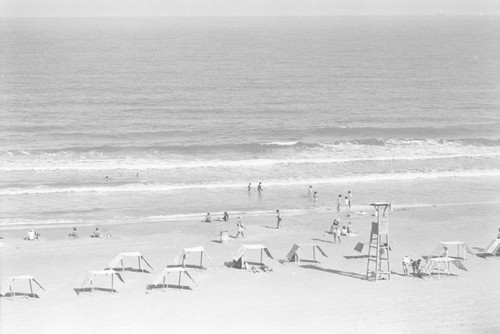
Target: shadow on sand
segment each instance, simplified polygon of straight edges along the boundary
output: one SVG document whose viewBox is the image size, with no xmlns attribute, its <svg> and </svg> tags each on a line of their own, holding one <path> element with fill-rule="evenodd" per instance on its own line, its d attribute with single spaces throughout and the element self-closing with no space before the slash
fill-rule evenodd
<svg viewBox="0 0 500 334">
<path fill-rule="evenodd" d="M 3 295 L 0 295 L 1 298 L 37 298 L 37 299 L 41 297 L 37 294 L 33 293 L 34 294 L 28 293 L 24 293 L 16 292 L 14 293 L 8 292 Z"/>
<path fill-rule="evenodd" d="M 338 270 L 321 268 L 321 267 L 314 265 L 305 265 L 303 266 L 299 266 L 299 267 L 307 269 L 311 269 L 325 272 L 338 275 L 345 276 L 357 279 L 363 280 L 367 280 L 366 275 L 362 275 L 357 273 L 342 271 Z"/>
<path fill-rule="evenodd" d="M 312 238 L 312 240 L 317 241 L 318 241 L 326 243 L 334 244 L 334 242 L 332 241 L 325 240 L 316 238 Z"/>
<path fill-rule="evenodd" d="M 75 288 L 73 289 L 77 295 L 80 295 L 82 293 L 91 293 L 96 291 L 112 293 L 117 293 L 118 291 L 114 289 L 106 288 L 95 287 L 91 288 L 89 287 L 85 287 L 87 288 Z"/>
<path fill-rule="evenodd" d="M 192 291 L 193 289 L 189 286 L 174 284 L 150 284 L 147 286 L 147 290 L 160 289 L 164 290 L 166 289 L 170 289 L 187 290 Z"/>
<path fill-rule="evenodd" d="M 118 272 L 123 272 L 127 271 L 131 272 L 146 273 L 150 274 L 151 272 L 145 269 L 139 269 L 130 267 L 122 268 L 120 267 L 116 267 L 118 268 L 109 268 L 111 269 Z"/>
</svg>

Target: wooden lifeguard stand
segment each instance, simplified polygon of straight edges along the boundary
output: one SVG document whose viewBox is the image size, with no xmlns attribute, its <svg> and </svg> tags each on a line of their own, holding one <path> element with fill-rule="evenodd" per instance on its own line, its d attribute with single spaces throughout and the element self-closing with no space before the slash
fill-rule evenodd
<svg viewBox="0 0 500 334">
<path fill-rule="evenodd" d="M 389 246 L 388 217 L 391 206 L 391 202 L 380 202 L 369 204 L 375 208 L 377 216 L 377 222 L 372 222 L 372 223 L 368 254 L 367 271 L 366 276 L 367 280 L 372 280 L 376 281 L 381 279 L 385 279 L 385 275 L 389 281 L 391 277 L 390 265 Z"/>
</svg>

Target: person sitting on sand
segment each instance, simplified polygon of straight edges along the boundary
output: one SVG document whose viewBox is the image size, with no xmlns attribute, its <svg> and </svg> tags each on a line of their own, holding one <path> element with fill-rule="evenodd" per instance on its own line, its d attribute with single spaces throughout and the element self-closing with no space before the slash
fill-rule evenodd
<svg viewBox="0 0 500 334">
<path fill-rule="evenodd" d="M 101 236 L 100 231 L 98 227 L 96 227 L 96 228 L 92 235 L 90 236 L 93 238 L 100 238 Z"/>
<path fill-rule="evenodd" d="M 353 231 L 352 230 L 352 223 L 350 222 L 348 222 L 347 229 L 347 235 L 351 235 Z"/>
<path fill-rule="evenodd" d="M 24 239 L 29 241 L 33 241 L 37 239 L 38 239 L 38 235 L 34 229 L 33 229 L 29 231 L 28 231 L 27 235 Z"/>
<path fill-rule="evenodd" d="M 210 213 L 207 213 L 206 217 L 205 215 L 205 222 L 207 223 L 211 223 L 212 219 L 211 218 Z"/>
<path fill-rule="evenodd" d="M 404 256 L 402 260 L 403 270 L 404 272 L 404 276 L 408 276 L 409 274 L 409 269 L 411 262 L 408 256 Z"/>
<path fill-rule="evenodd" d="M 341 231 L 341 236 L 347 236 L 347 228 L 344 224 L 344 226 L 342 226 Z"/>
<path fill-rule="evenodd" d="M 71 233 L 70 232 L 68 236 L 70 237 L 77 238 L 80 236 L 78 236 L 78 232 L 76 227 L 74 227 Z"/>
<path fill-rule="evenodd" d="M 443 254 L 442 252 L 441 257 L 448 257 L 448 249 L 445 245 L 443 248 Z"/>
<path fill-rule="evenodd" d="M 242 224 L 241 220 L 241 216 L 239 216 L 238 219 L 237 225 L 238 231 L 235 238 L 237 238 L 241 235 L 244 239 L 245 238 L 244 235 L 243 230 L 247 228 Z"/>
</svg>

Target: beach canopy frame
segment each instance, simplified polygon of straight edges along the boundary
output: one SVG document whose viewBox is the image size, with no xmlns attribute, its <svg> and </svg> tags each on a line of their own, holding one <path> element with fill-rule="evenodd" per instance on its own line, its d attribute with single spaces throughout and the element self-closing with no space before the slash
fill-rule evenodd
<svg viewBox="0 0 500 334">
<path fill-rule="evenodd" d="M 486 248 L 485 247 L 484 253 L 490 256 L 500 256 L 500 239 L 495 239 L 491 241 Z"/>
<path fill-rule="evenodd" d="M 207 268 L 203 266 L 203 261 L 204 255 L 210 262 L 211 260 L 203 246 L 198 246 L 200 247 L 187 248 L 183 248 L 179 254 L 176 257 L 173 262 L 174 262 L 174 266 L 181 266 L 184 268 L 188 267 L 189 268 L 205 269 Z M 200 260 L 199 265 L 188 264 L 187 261 L 187 255 L 192 253 L 200 253 Z"/>
<path fill-rule="evenodd" d="M 152 270 L 154 270 L 144 257 L 140 252 L 124 252 L 126 253 L 121 253 L 116 256 L 108 265 L 105 269 L 111 269 L 117 271 L 135 271 L 149 273 L 151 272 L 143 268 L 142 263 L 143 262 Z M 125 267 L 124 260 L 130 258 L 136 258 L 138 267 L 137 268 L 131 267 Z"/>
<path fill-rule="evenodd" d="M 473 255 L 476 255 L 472 249 L 468 245 L 463 242 L 459 241 L 448 241 L 444 242 L 440 242 L 439 246 L 431 253 L 431 258 L 442 257 L 444 251 L 444 247 L 448 248 L 448 253 L 456 249 L 456 256 L 452 256 L 448 255 L 448 257 L 457 259 L 466 260 L 466 253 L 469 253 Z"/>
<path fill-rule="evenodd" d="M 244 245 L 240 247 L 240 248 L 233 257 L 233 266 L 240 269 L 245 269 L 247 263 L 252 264 L 261 265 L 265 265 L 264 260 L 264 254 L 266 254 L 270 259 L 274 260 L 268 248 L 259 244 L 254 245 Z M 249 250 L 255 250 L 260 251 L 260 262 L 246 261 L 245 258 L 246 255 Z"/>
<path fill-rule="evenodd" d="M 449 276 L 451 275 L 450 264 L 454 264 L 457 268 L 465 271 L 469 271 L 468 270 L 463 263 L 463 260 L 451 257 L 440 257 L 436 258 L 428 258 L 424 266 L 423 272 L 427 274 L 431 277 L 433 273 L 437 273 L 438 279 L 441 274 L 446 274 Z"/>
<path fill-rule="evenodd" d="M 83 292 L 105 291 L 106 292 L 116 293 L 118 292 L 114 287 L 115 277 L 124 284 L 125 282 L 121 276 L 116 270 L 109 269 L 102 270 L 90 271 L 84 280 L 80 288 L 74 290 L 78 295 Z M 95 280 L 99 277 L 110 277 L 110 288 L 99 286 L 95 286 Z"/>
<path fill-rule="evenodd" d="M 34 292 L 33 288 L 35 284 L 44 291 L 46 291 L 40 283 L 31 275 L 22 275 L 20 276 L 8 277 L 8 283 L 1 289 L 0 294 L 1 297 L 15 297 L 36 298 L 40 298 L 40 296 Z M 14 284 L 17 282 L 22 282 L 22 281 L 26 282 L 27 281 L 29 285 L 29 293 L 19 291 L 15 288 L 19 288 L 19 284 Z"/>
<path fill-rule="evenodd" d="M 185 275 L 192 281 L 195 286 L 196 284 L 193 278 L 189 273 L 186 268 L 182 267 L 168 267 L 163 269 L 163 270 L 155 279 L 152 284 L 149 284 L 146 289 L 149 290 L 157 289 L 161 289 L 164 291 L 169 288 L 175 288 L 183 290 L 193 290 L 190 286 L 182 284 L 182 280 Z M 168 284 L 167 277 L 171 274 L 178 274 L 177 284 Z"/>
<path fill-rule="evenodd" d="M 289 261 L 292 262 L 300 263 L 301 260 L 304 261 L 314 262 L 316 263 L 320 262 L 316 259 L 316 250 L 322 255 L 325 257 L 328 257 L 324 251 L 321 247 L 315 244 L 311 243 L 303 243 L 301 244 L 294 244 L 291 249 L 286 256 Z M 300 250 L 305 248 L 312 248 L 312 261 L 311 260 L 307 260 L 301 259 L 300 253 Z"/>
</svg>

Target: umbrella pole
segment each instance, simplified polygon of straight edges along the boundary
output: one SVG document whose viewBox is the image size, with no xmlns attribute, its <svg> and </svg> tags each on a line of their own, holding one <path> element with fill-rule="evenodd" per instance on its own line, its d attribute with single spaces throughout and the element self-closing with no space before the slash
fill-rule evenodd
<svg viewBox="0 0 500 334">
<path fill-rule="evenodd" d="M 263 264 L 263 250 L 261 249 L 260 259 L 260 263 Z"/>
<path fill-rule="evenodd" d="M 203 268 L 202 262 L 203 260 L 203 252 L 200 252 L 200 267 Z"/>
<path fill-rule="evenodd" d="M 316 253 L 316 249 L 315 251 L 316 247 L 314 245 L 313 247 L 313 261 L 316 262 L 316 254 L 315 256 Z"/>
<path fill-rule="evenodd" d="M 33 294 L 32 281 L 33 280 L 29 279 L 30 289 L 31 294 L 33 297 Z"/>
<path fill-rule="evenodd" d="M 111 278 L 111 291 L 114 292 L 114 276 L 112 273 Z"/>
</svg>

